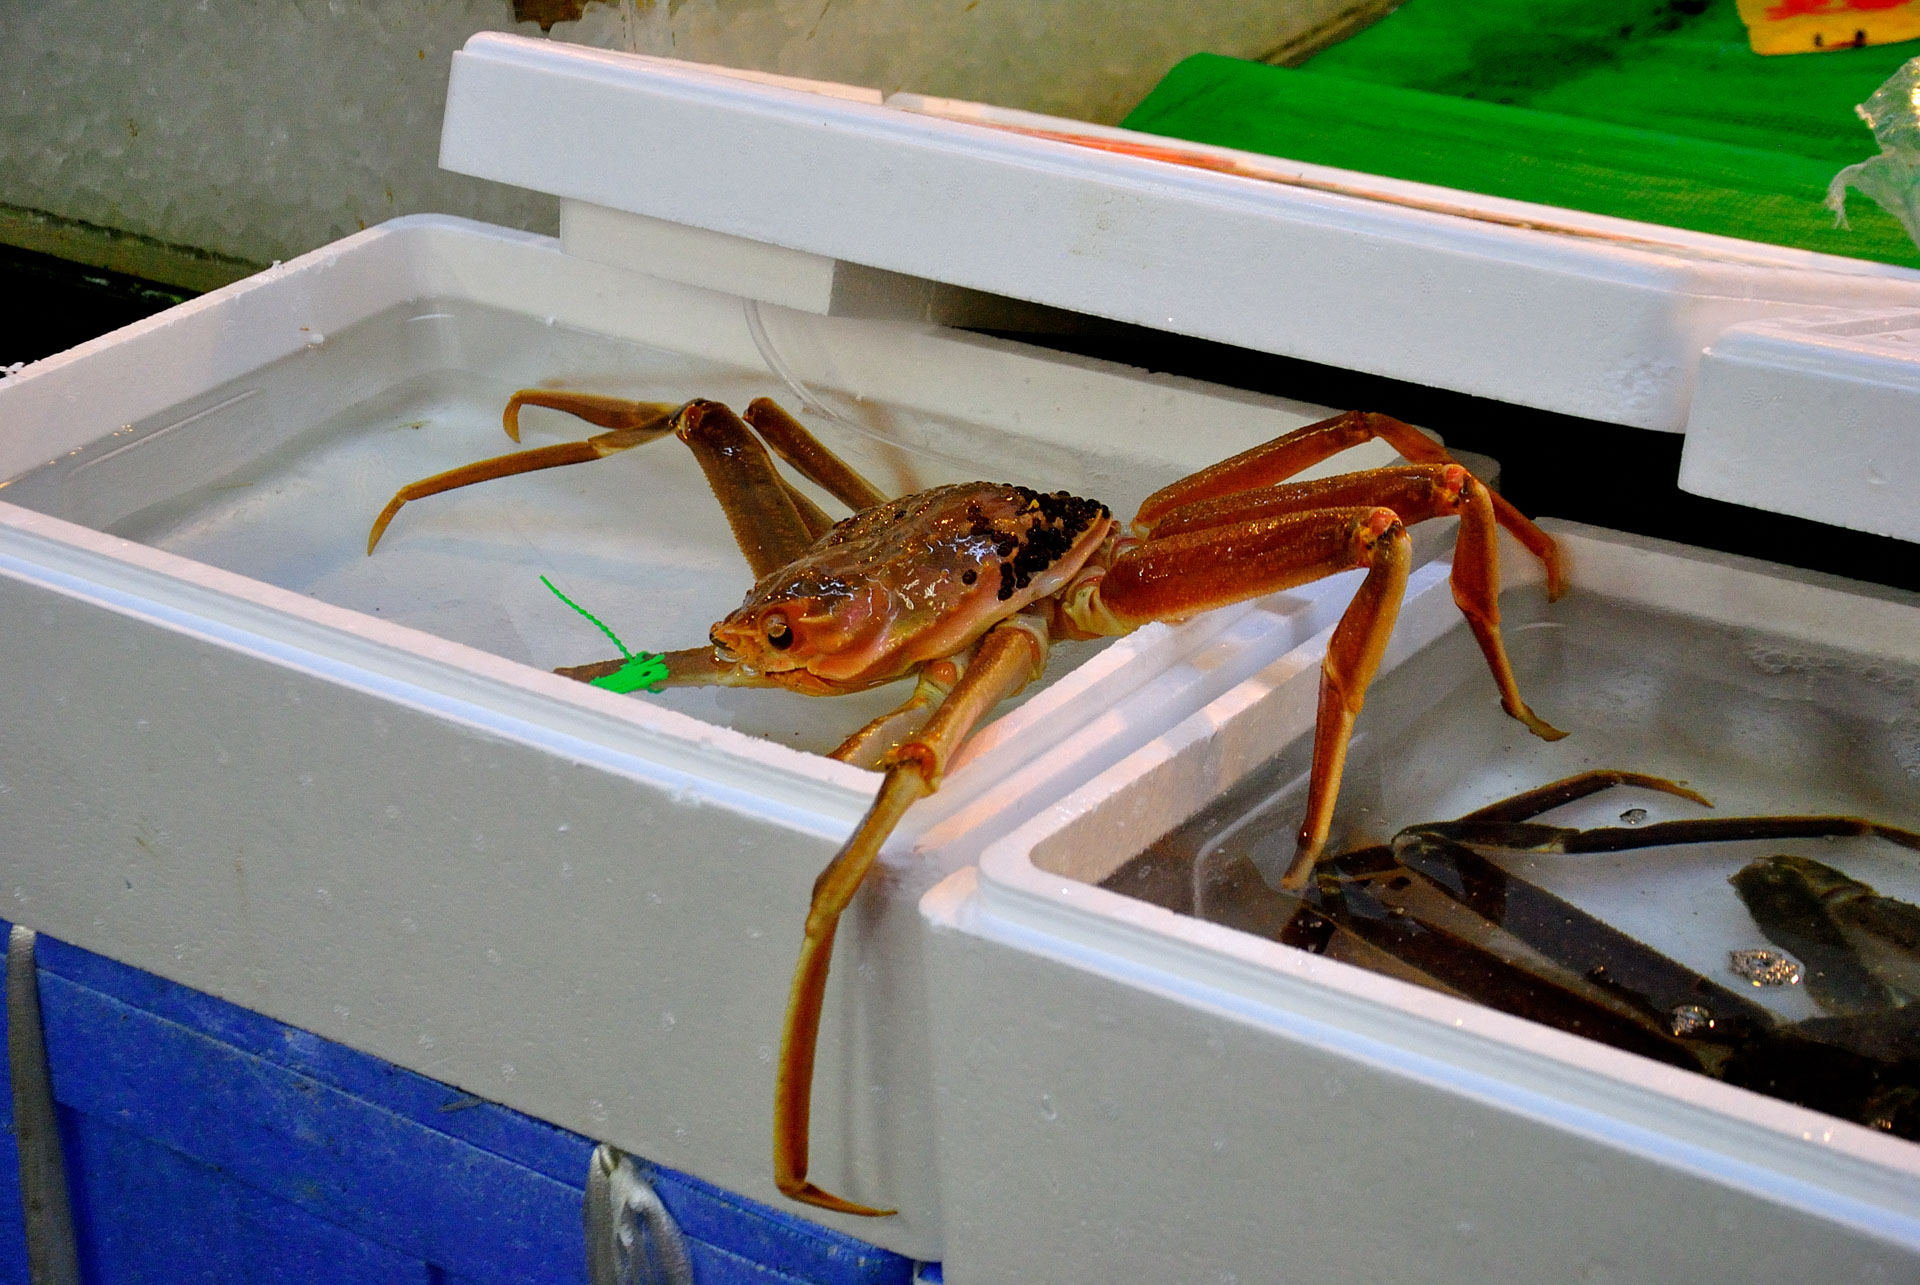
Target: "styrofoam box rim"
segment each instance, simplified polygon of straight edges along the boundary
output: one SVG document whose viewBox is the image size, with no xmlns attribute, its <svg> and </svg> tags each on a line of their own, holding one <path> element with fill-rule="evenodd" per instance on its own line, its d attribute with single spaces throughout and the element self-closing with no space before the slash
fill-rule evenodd
<svg viewBox="0 0 1920 1285">
<path fill-rule="evenodd" d="M 969 931 L 1177 997 L 1182 1002 L 1319 1044 L 1476 1097 L 1906 1241 L 1920 1244 L 1920 1146 L 1872 1130 L 1404 982 L 1175 912 L 1039 867 L 1034 854 L 1054 847 L 1070 853 L 1075 831 L 1110 808 L 1142 832 L 1169 829 L 1200 808 L 1180 763 L 1244 723 L 1267 723 L 1222 754 L 1207 787 L 1214 792 L 1312 725 L 1324 632 L 983 849 L 977 868 L 949 878 L 923 899 L 922 914 L 959 923 Z M 1920 663 L 1920 603 L 1914 596 L 1569 523 L 1548 521 L 1584 588 L 1608 597 L 1815 642 L 1832 640 L 1831 622 L 1844 611 L 1853 648 Z M 1408 613 L 1385 662 L 1389 667 L 1438 636 L 1441 627 L 1407 630 Z M 1447 593 L 1445 564 L 1431 564 L 1414 572 L 1407 597 Z"/>
</svg>

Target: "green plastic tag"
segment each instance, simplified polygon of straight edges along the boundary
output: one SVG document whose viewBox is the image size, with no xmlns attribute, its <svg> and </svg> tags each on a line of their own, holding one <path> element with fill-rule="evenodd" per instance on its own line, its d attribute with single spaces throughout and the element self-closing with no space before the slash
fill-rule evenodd
<svg viewBox="0 0 1920 1285">
<path fill-rule="evenodd" d="M 662 654 L 629 652 L 615 633 L 596 617 L 566 596 L 543 575 L 540 580 L 557 598 L 600 629 L 628 660 L 620 669 L 590 681 L 589 685 L 619 694 L 627 694 L 644 689 L 657 695 L 669 673 Z"/>
<path fill-rule="evenodd" d="M 657 694 L 662 689 L 659 685 L 670 675 L 661 655 L 643 652 L 629 657 L 627 663 L 618 670 L 591 680 L 589 685 L 621 694 L 625 694 L 644 689 Z"/>
</svg>

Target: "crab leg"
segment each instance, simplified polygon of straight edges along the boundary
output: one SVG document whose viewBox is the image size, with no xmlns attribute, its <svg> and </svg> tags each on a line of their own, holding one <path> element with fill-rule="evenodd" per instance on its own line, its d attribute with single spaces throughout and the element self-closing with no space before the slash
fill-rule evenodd
<svg viewBox="0 0 1920 1285">
<path fill-rule="evenodd" d="M 762 437 L 805 475 L 839 496 L 835 486 L 823 479 L 814 469 L 838 466 L 842 473 L 864 486 L 865 482 L 774 403 L 763 397 L 750 406 L 745 420 L 761 431 Z M 523 389 L 512 395 L 502 417 L 507 435 L 519 441 L 518 421 L 520 406 L 531 405 L 564 411 L 602 427 L 622 428 L 634 413 L 657 408 L 672 416 L 678 408 L 671 405 L 633 402 L 606 396 L 557 390 Z M 834 524 L 809 498 L 780 479 L 790 499 L 816 537 Z M 773 435 L 765 432 L 756 416 L 755 407 L 764 407 L 760 413 L 777 422 Z M 783 443 L 796 437 L 807 444 L 796 451 Z"/>
<path fill-rule="evenodd" d="M 409 501 L 499 477 L 592 461 L 653 441 L 674 430 L 673 418 L 676 408 L 652 403 L 622 403 L 629 413 L 617 417 L 598 404 L 613 400 L 593 397 L 592 415 L 583 414 L 591 423 L 612 425 L 611 431 L 581 441 L 531 449 L 478 461 L 403 486 L 378 516 L 370 531 L 367 548 L 369 556 L 398 511 Z M 523 398 L 532 403 L 535 390 L 521 390 L 508 405 L 504 420 L 509 437 L 518 440 L 517 413 Z M 553 404 L 543 400 L 534 404 Z"/>
<path fill-rule="evenodd" d="M 1325 845 L 1353 725 L 1397 619 L 1411 564 L 1411 545 L 1399 516 L 1388 507 L 1357 507 L 1288 514 L 1149 539 L 1122 552 L 1104 576 L 1068 591 L 1063 609 L 1074 627 L 1090 634 L 1120 634 L 1151 620 L 1181 619 L 1201 611 L 1303 584 L 1356 567 L 1370 569 L 1334 630 L 1323 664 L 1308 803 L 1295 859 L 1282 883 L 1290 889 L 1302 886 Z"/>
<path fill-rule="evenodd" d="M 889 498 L 822 444 L 802 425 L 770 398 L 757 398 L 747 406 L 743 417 L 781 458 L 856 512 L 885 502 Z"/>
<path fill-rule="evenodd" d="M 972 648 L 965 655 L 927 663 L 919 672 L 913 694 L 897 708 L 872 720 L 845 740 L 829 757 L 861 767 L 876 768 L 888 752 L 921 730 L 950 694 L 962 675 Z"/>
<path fill-rule="evenodd" d="M 1462 519 L 1450 576 L 1454 600 L 1469 624 L 1500 692 L 1504 710 L 1540 738 L 1553 741 L 1566 735 L 1535 715 L 1521 697 L 1499 629 L 1499 571 L 1493 494 L 1457 462 L 1382 469 L 1211 497 L 1163 511 L 1153 526 L 1153 540 L 1263 517 L 1364 504 L 1389 506 L 1408 527 L 1437 516 L 1457 515 Z"/>
<path fill-rule="evenodd" d="M 778 473 L 766 448 L 746 423 L 718 402 L 697 399 L 677 408 L 588 394 L 532 389 L 515 393 L 502 417 L 507 434 L 517 440 L 520 407 L 534 405 L 568 412 L 611 430 L 582 441 L 530 449 L 462 466 L 401 488 L 375 521 L 369 537 L 369 554 L 400 509 L 411 500 L 503 476 L 601 459 L 674 433 L 692 450 L 728 518 L 736 540 L 757 577 L 787 564 L 832 524 L 831 519 Z M 831 460 L 831 454 L 814 442 L 814 454 Z M 793 423 L 792 429 L 812 443 L 805 430 Z M 841 465 L 846 476 L 859 477 Z"/>
<path fill-rule="evenodd" d="M 1144 501 L 1134 522 L 1136 532 L 1146 534 L 1171 512 L 1202 500 L 1274 486 L 1348 448 L 1376 438 L 1387 441 L 1407 460 L 1420 464 L 1453 464 L 1450 454 L 1411 425 L 1379 413 L 1350 411 L 1306 426 L 1172 483 Z M 1557 599 L 1565 589 L 1565 574 L 1554 540 L 1502 498 L 1489 493 L 1497 522 L 1546 565 L 1549 599 Z"/>
<path fill-rule="evenodd" d="M 653 686 L 662 687 L 708 686 L 771 687 L 788 686 L 778 676 L 762 674 L 744 667 L 738 663 L 721 660 L 710 645 L 661 653 L 657 658 L 667 668 L 666 676 Z M 556 669 L 554 673 L 588 683 L 619 671 L 631 662 L 628 656 L 605 661 Z"/>
<path fill-rule="evenodd" d="M 871 809 L 816 882 L 784 1025 L 774 1107 L 773 1147 L 776 1182 L 783 1193 L 803 1202 L 843 1213 L 882 1217 L 895 1211 L 861 1205 L 833 1195 L 807 1180 L 811 1087 L 825 987 L 838 922 L 884 844 L 909 806 L 935 789 L 950 758 L 983 717 L 1045 668 L 1048 630 L 1036 617 L 1020 616 L 1001 623 L 983 638 L 970 666 L 920 734 L 889 751 L 882 761 L 886 774 Z"/>
<path fill-rule="evenodd" d="M 1374 545 L 1369 574 L 1333 632 L 1323 664 L 1306 812 L 1298 835 L 1295 858 L 1280 882 L 1285 889 L 1303 888 L 1326 843 L 1353 726 L 1396 621 L 1411 563 L 1410 543 L 1397 519 Z"/>
<path fill-rule="evenodd" d="M 1470 476 L 1462 497 L 1461 520 L 1450 577 L 1453 598 L 1472 631 L 1501 693 L 1503 709 L 1541 739 L 1552 741 L 1567 735 L 1538 718 L 1521 698 L 1499 628 L 1499 588 L 1495 518 L 1491 491 Z"/>
</svg>

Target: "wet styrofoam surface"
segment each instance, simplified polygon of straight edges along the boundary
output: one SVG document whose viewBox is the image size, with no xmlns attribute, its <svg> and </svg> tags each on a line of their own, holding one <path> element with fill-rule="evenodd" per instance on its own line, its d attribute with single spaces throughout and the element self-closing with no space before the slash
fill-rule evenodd
<svg viewBox="0 0 1920 1285">
<path fill-rule="evenodd" d="M 1151 1274 L 1192 1260 L 1244 1274 L 1273 1253 L 1308 1253 L 1330 1279 L 1368 1279 L 1420 1260 L 1429 1279 L 1546 1279 L 1604 1270 L 1625 1279 L 1790 1279 L 1834 1251 L 1896 1280 L 1920 1257 L 1920 1147 L 1350 966 L 1153 906 L 1093 885 L 1235 784 L 1276 806 L 1236 840 L 1271 866 L 1289 858 L 1324 635 L 1301 647 L 985 849 L 978 866 L 928 894 L 941 1130 L 948 1181 L 950 1258 L 992 1277 L 1019 1225 L 1093 1202 L 1142 1233 L 1125 1247 Z M 1437 564 L 1416 571 L 1394 643 L 1360 723 L 1334 837 L 1359 843 L 1594 766 L 1687 778 L 1726 814 L 1847 812 L 1910 827 L 1920 824 L 1920 605 L 1910 596 L 1563 524 L 1549 524 L 1569 550 L 1574 592 L 1552 607 L 1519 565 L 1502 606 L 1524 693 L 1568 738 L 1542 743 L 1504 717 Z M 1744 843 L 1536 863 L 1528 874 L 1709 976 L 1726 974 L 1728 946 L 1764 945 L 1724 879 L 1762 849 Z M 1911 857 L 1862 840 L 1798 844 L 1900 898 L 1920 893 Z M 1603 824 L 1634 805 L 1659 818 L 1702 814 L 1680 800 L 1616 790 L 1553 814 L 1563 824 Z M 1370 1233 L 1363 1253 L 1339 1227 L 1340 1193 L 1365 1193 Z M 1279 1198 L 1262 1229 L 1247 1230 L 1239 1183 Z M 1087 1174 L 1038 1199 L 1020 1183 L 1041 1171 Z M 1120 1058 L 1127 1073 L 1069 1077 L 1064 1066 Z M 1060 1253 L 1113 1262 L 1097 1239 L 1071 1237 Z M 1008 1158 L 1023 1119 L 1041 1154 Z M 1805 999 L 1771 1000 L 1790 1019 Z M 1637 1228 L 1631 1247 L 1607 1229 Z"/>
<path fill-rule="evenodd" d="M 539 584 L 545 574 L 639 649 L 692 644 L 744 593 L 749 576 L 696 468 L 671 440 L 592 465 L 514 478 L 409 505 L 372 558 L 363 551 L 368 522 L 399 483 L 508 449 L 498 410 L 511 388 L 541 382 L 647 398 L 790 396 L 761 343 L 834 414 L 800 412 L 885 488 L 982 472 L 1099 495 L 1121 512 L 1169 478 L 1318 416 L 1322 411 L 906 323 L 757 311 L 759 344 L 744 300 L 576 259 L 552 241 L 441 218 L 380 228 L 27 369 L 0 387 L 0 609 L 8 623 L 0 716 L 4 883 L 17 920 L 739 1190 L 774 1201 L 767 1150 L 774 1042 L 811 881 L 867 804 L 875 777 L 818 756 L 888 701 L 810 701 L 764 692 L 621 698 L 545 672 L 608 654 L 609 643 Z M 933 800 L 913 810 L 841 935 L 815 1099 L 814 1171 L 831 1186 L 903 1209 L 884 1223 L 838 1219 L 866 1239 L 927 1259 L 941 1252 L 927 1089 L 916 897 L 1047 792 L 1061 792 L 1328 623 L 1340 581 L 1062 654 L 1048 687 L 980 734 Z M 531 410 L 523 422 L 529 445 L 583 434 L 565 417 Z"/>
<path fill-rule="evenodd" d="M 1678 483 L 1689 492 L 1912 542 L 1920 539 L 1920 516 L 1912 499 L 1920 489 L 1920 425 L 1914 409 L 1920 393 L 1920 313 L 1907 308 L 1878 312 L 1850 312 L 1742 324 L 1719 335 L 1702 357 L 1699 385 L 1690 412 Z"/>
</svg>

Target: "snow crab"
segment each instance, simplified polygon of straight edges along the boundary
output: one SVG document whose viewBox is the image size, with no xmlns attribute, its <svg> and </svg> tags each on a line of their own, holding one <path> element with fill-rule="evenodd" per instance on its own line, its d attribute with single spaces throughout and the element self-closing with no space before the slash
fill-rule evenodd
<svg viewBox="0 0 1920 1285">
<path fill-rule="evenodd" d="M 1561 737 L 1522 701 L 1499 633 L 1497 528 L 1504 528 L 1545 564 L 1551 597 L 1565 581 L 1554 541 L 1417 430 L 1385 415 L 1349 412 L 1294 431 L 1174 483 L 1148 498 L 1126 528 L 1098 501 L 999 483 L 961 483 L 888 499 L 771 400 L 755 400 L 740 416 L 710 399 L 670 405 L 530 388 L 511 397 L 502 422 L 516 442 L 522 406 L 564 410 L 606 431 L 582 440 L 487 459 L 402 487 L 372 526 L 369 554 L 404 504 L 440 492 L 511 474 L 596 460 L 671 435 L 695 453 L 757 580 L 741 607 L 713 626 L 707 644 L 663 655 L 665 685 L 778 686 L 809 695 L 838 695 L 913 676 L 912 696 L 850 737 L 832 756 L 885 773 L 872 808 L 816 882 L 787 1010 L 776 1083 L 774 1161 L 779 1189 L 798 1201 L 860 1216 L 892 1213 L 843 1199 L 807 1181 L 811 1083 L 824 989 L 838 920 L 907 807 L 937 788 L 947 763 L 982 719 L 1044 670 L 1050 641 L 1117 635 L 1362 567 L 1368 573 L 1334 631 L 1323 666 L 1309 801 L 1288 883 L 1305 885 L 1326 842 L 1351 730 L 1396 619 L 1412 559 L 1406 526 L 1443 515 L 1461 518 L 1452 572 L 1454 597 L 1476 636 L 1507 712 L 1542 738 Z M 1287 480 L 1343 449 L 1377 437 L 1395 447 L 1408 464 L 1310 481 Z M 854 511 L 837 523 L 776 469 L 772 454 Z M 557 671 L 585 681 L 606 678 L 630 663 L 622 659 Z"/>
</svg>

